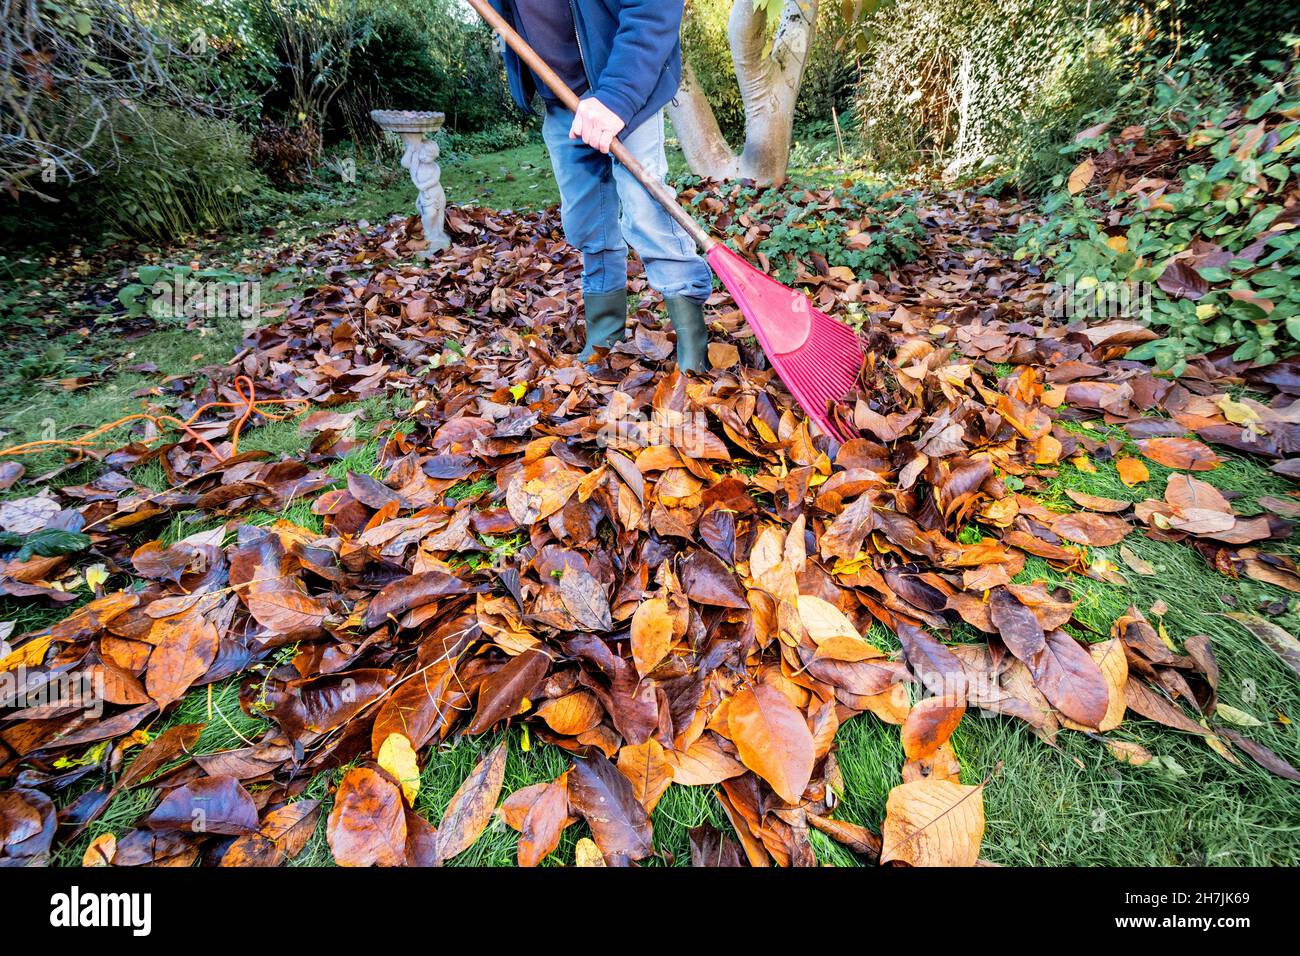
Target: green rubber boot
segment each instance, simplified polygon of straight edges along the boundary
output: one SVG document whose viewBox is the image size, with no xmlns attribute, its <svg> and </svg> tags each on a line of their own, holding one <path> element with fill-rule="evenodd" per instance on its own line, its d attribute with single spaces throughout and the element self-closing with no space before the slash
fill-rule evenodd
<svg viewBox="0 0 1300 956">
<path fill-rule="evenodd" d="M 665 297 L 665 305 L 671 322 L 676 334 L 676 356 L 679 369 L 683 371 L 702 371 L 705 367 L 708 340 L 708 336 L 704 320 L 702 303 L 687 297 L 674 295 Z"/>
<path fill-rule="evenodd" d="M 577 358 L 585 364 L 591 357 L 594 349 L 610 347 L 622 339 L 626 325 L 628 312 L 628 295 L 625 289 L 611 292 L 583 296 L 586 325 L 586 334 L 584 347 Z"/>
</svg>

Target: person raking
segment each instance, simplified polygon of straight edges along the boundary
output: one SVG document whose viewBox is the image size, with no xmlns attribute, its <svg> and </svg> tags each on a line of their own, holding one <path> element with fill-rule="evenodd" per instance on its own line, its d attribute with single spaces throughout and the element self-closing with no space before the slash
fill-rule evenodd
<svg viewBox="0 0 1300 956">
<path fill-rule="evenodd" d="M 543 134 L 561 196 L 561 220 L 566 239 L 583 257 L 582 295 L 586 322 L 585 344 L 578 358 L 588 362 L 596 348 L 609 348 L 623 338 L 628 314 L 627 257 L 629 244 L 642 260 L 649 284 L 661 294 L 676 336 L 676 360 L 682 370 L 702 370 L 708 342 L 702 307 L 712 288 L 712 272 L 692 239 L 608 151 L 616 135 L 644 167 L 662 180 L 666 174 L 663 109 L 677 91 L 681 74 L 680 29 L 684 0 L 489 0 L 581 100 L 576 113 L 565 108 L 507 46 L 503 54 L 511 95 L 526 112 L 537 92 L 545 104 Z"/>
</svg>

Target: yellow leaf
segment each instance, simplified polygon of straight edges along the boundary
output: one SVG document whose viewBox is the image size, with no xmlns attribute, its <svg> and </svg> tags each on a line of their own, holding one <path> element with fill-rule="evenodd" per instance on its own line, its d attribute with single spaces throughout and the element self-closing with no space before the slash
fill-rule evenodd
<svg viewBox="0 0 1300 956">
<path fill-rule="evenodd" d="M 1090 474 L 1097 474 L 1097 469 L 1093 463 L 1086 457 L 1082 455 L 1077 455 L 1070 460 L 1079 471 Z"/>
<path fill-rule="evenodd" d="M 1229 396 L 1224 393 L 1216 402 L 1226 419 L 1233 424 L 1244 425 L 1251 425 L 1257 423 L 1260 419 L 1260 415 L 1251 406 L 1235 401 Z"/>
<path fill-rule="evenodd" d="M 809 595 L 800 595 L 797 600 L 799 615 L 806 631 L 814 643 L 818 644 L 835 637 L 847 637 L 861 641 L 861 635 L 851 621 L 836 607 L 823 599 Z"/>
<path fill-rule="evenodd" d="M 53 640 L 52 635 L 34 639 L 0 660 L 0 673 L 16 669 L 20 667 L 35 667 L 43 661 L 46 652 Z"/>
<path fill-rule="evenodd" d="M 575 850 L 575 866 L 582 867 L 605 867 L 606 863 L 600 850 L 593 840 L 584 837 L 578 841 Z"/>
<path fill-rule="evenodd" d="M 510 392 L 514 399 L 517 401 L 523 398 L 527 391 L 527 382 L 521 382 L 510 387 Z"/>
<path fill-rule="evenodd" d="M 419 791 L 420 781 L 417 757 L 409 739 L 402 734 L 395 732 L 388 735 L 381 747 L 377 759 L 379 765 L 397 781 L 408 804 L 412 806 Z"/>
<path fill-rule="evenodd" d="M 1107 239 L 1107 245 L 1113 250 L 1120 253 L 1127 251 L 1128 245 L 1128 241 L 1126 236 L 1112 236 Z"/>
<path fill-rule="evenodd" d="M 1093 159 L 1089 157 L 1079 164 L 1070 174 L 1067 185 L 1068 192 L 1073 195 L 1080 193 L 1092 180 L 1095 174 L 1095 165 Z"/>
<path fill-rule="evenodd" d="M 85 577 L 87 584 L 91 590 L 97 590 L 105 583 L 109 576 L 104 564 L 100 563 L 88 567 L 85 572 Z"/>
</svg>

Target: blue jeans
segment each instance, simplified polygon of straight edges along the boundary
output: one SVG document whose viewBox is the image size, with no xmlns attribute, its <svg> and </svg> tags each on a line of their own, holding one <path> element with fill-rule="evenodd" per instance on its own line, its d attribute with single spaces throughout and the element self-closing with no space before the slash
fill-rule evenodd
<svg viewBox="0 0 1300 956">
<path fill-rule="evenodd" d="M 680 295 L 703 301 L 712 292 L 712 272 L 691 238 L 622 165 L 579 140 L 568 138 L 574 113 L 560 106 L 548 104 L 542 131 L 561 196 L 561 218 L 566 240 L 583 254 L 583 293 L 590 295 L 620 291 L 626 287 L 628 244 L 634 248 L 643 262 L 649 283 L 664 296 Z M 621 140 L 649 173 L 663 179 L 668 170 L 664 148 L 663 115 L 661 110 Z"/>
</svg>

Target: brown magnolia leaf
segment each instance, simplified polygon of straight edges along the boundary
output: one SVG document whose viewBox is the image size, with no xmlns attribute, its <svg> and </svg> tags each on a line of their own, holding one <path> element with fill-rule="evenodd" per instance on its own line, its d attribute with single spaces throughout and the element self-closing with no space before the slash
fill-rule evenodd
<svg viewBox="0 0 1300 956">
<path fill-rule="evenodd" d="M 565 565 L 560 577 L 559 586 L 561 600 L 565 608 L 577 623 L 586 630 L 602 632 L 612 629 L 612 621 L 609 603 L 604 587 L 589 573 L 572 565 Z"/>
<path fill-rule="evenodd" d="M 145 677 L 145 689 L 161 709 L 182 697 L 194 682 L 205 674 L 216 656 L 220 639 L 216 626 L 202 615 L 196 607 L 180 614 L 162 618 L 154 622 L 147 639 L 154 645 Z"/>
<path fill-rule="evenodd" d="M 797 604 L 801 621 L 811 640 L 818 645 L 835 638 L 846 637 L 865 644 L 858 630 L 841 610 L 823 599 L 813 595 L 799 595 Z"/>
<path fill-rule="evenodd" d="M 11 461 L 0 462 L 0 491 L 4 491 L 10 488 L 22 477 L 25 472 L 25 468 L 21 463 L 10 460 Z"/>
<path fill-rule="evenodd" d="M 642 859 L 653 853 L 652 832 L 650 821 L 628 778 L 602 754 L 598 753 L 574 760 L 568 786 L 570 806 L 586 820 L 606 864 L 621 866 L 631 861 Z"/>
<path fill-rule="evenodd" d="M 745 766 L 723 748 L 713 734 L 705 733 L 684 751 L 665 751 L 664 757 L 673 769 L 673 781 L 684 786 L 710 786 L 745 773 Z"/>
<path fill-rule="evenodd" d="M 716 370 L 729 368 L 737 364 L 740 360 L 739 350 L 733 344 L 721 342 L 710 342 L 708 348 L 708 355 L 711 368 Z"/>
<path fill-rule="evenodd" d="M 534 693 L 535 689 L 545 677 L 550 667 L 550 659 L 545 651 L 533 647 L 512 658 L 484 682 L 479 692 L 477 711 L 467 731 L 472 734 L 483 733 L 499 721 L 514 716 L 519 713 L 524 700 Z"/>
<path fill-rule="evenodd" d="M 1096 728 L 1107 717 L 1110 707 L 1110 686 L 1091 654 L 1064 631 L 1055 630 L 1047 633 L 1045 648 L 1031 661 L 1026 662 L 1036 687 L 1062 715 L 1090 728 Z"/>
<path fill-rule="evenodd" d="M 1232 506 L 1219 490 L 1209 483 L 1186 474 L 1175 474 L 1170 476 L 1166 486 L 1165 500 L 1181 513 L 1210 512 L 1233 517 Z"/>
<path fill-rule="evenodd" d="M 434 853 L 437 866 L 453 858 L 472 846 L 489 822 L 495 809 L 504 777 L 508 742 L 502 741 L 486 756 L 482 758 L 453 795 L 438 827 Z"/>
<path fill-rule="evenodd" d="M 1075 195 L 1083 191 L 1092 182 L 1096 169 L 1093 157 L 1087 157 L 1072 170 L 1067 180 L 1067 190 L 1071 195 Z"/>
<path fill-rule="evenodd" d="M 579 690 L 545 702 L 538 708 L 537 713 L 554 732 L 566 736 L 577 736 L 591 730 L 601 723 L 605 712 L 598 699 L 592 692 Z"/>
<path fill-rule="evenodd" d="M 749 604 L 743 589 L 732 571 L 718 558 L 709 551 L 695 551 L 682 561 L 680 575 L 683 589 L 691 601 L 701 604 L 738 609 L 749 609 Z"/>
<path fill-rule="evenodd" d="M 1117 637 L 1088 646 L 1087 651 L 1097 665 L 1106 681 L 1108 692 L 1108 704 L 1105 714 L 1096 726 L 1087 726 L 1074 722 L 1067 717 L 1062 720 L 1062 725 L 1075 730 L 1094 730 L 1105 732 L 1118 727 L 1122 721 L 1126 706 L 1125 687 L 1128 680 L 1128 667 L 1122 642 Z"/>
<path fill-rule="evenodd" d="M 398 787 L 378 771 L 363 767 L 349 769 L 340 783 L 327 824 L 327 839 L 335 861 L 341 866 L 353 867 L 380 866 L 403 866 L 406 860 L 407 821 L 401 793 Z"/>
<path fill-rule="evenodd" d="M 1131 507 L 1131 503 L 1127 501 L 1096 496 L 1072 489 L 1066 489 L 1066 494 L 1077 504 L 1092 511 L 1108 513 L 1119 512 Z"/>
<path fill-rule="evenodd" d="M 816 829 L 858 854 L 873 862 L 879 859 L 882 845 L 880 837 L 864 827 L 845 821 L 837 820 L 812 813 L 807 813 L 807 820 Z"/>
<path fill-rule="evenodd" d="M 921 700 L 914 706 L 902 725 L 900 735 L 905 754 L 909 762 L 929 757 L 945 744 L 963 717 L 966 707 L 965 700 L 950 694 L 945 697 L 928 697 Z"/>
<path fill-rule="evenodd" d="M 1273 751 L 1262 744 L 1228 728 L 1218 728 L 1217 733 L 1229 740 L 1254 760 L 1257 764 L 1280 778 L 1300 782 L 1300 771 Z"/>
<path fill-rule="evenodd" d="M 466 593 L 471 589 L 470 585 L 456 576 L 443 570 L 433 570 L 396 580 L 383 588 L 370 603 L 366 610 L 366 627 L 376 628 L 386 620 L 395 619 L 407 610 L 427 604 L 438 598 Z"/>
<path fill-rule="evenodd" d="M 1157 280 L 1157 286 L 1174 298 L 1184 298 L 1195 300 L 1202 298 L 1209 291 L 1209 283 L 1189 261 L 1176 259 L 1170 261 Z"/>
<path fill-rule="evenodd" d="M 146 820 L 146 824 L 153 830 L 178 830 L 199 834 L 213 833 L 237 836 L 256 831 L 258 827 L 257 809 L 251 798 L 240 782 L 229 776 L 204 777 L 170 791 Z"/>
<path fill-rule="evenodd" d="M 758 684 L 740 691 L 730 699 L 727 709 L 728 732 L 738 751 L 741 762 L 769 783 L 781 799 L 792 806 L 799 803 L 811 777 L 815 758 L 815 743 L 804 716 L 781 691 L 768 684 Z"/>
<path fill-rule="evenodd" d="M 294 858 L 303 850 L 315 829 L 321 801 L 306 799 L 290 803 L 267 813 L 257 833 L 240 836 L 226 851 L 219 862 L 221 867 L 274 867 Z"/>
<path fill-rule="evenodd" d="M 740 845 L 707 822 L 688 830 L 692 867 L 742 867 L 747 865 Z"/>
<path fill-rule="evenodd" d="M 521 829 L 517 850 L 518 863 L 522 867 L 535 867 L 558 847 L 564 830 L 571 821 L 567 788 L 563 777 L 559 780 L 545 784 L 532 802 L 521 823 Z"/>
<path fill-rule="evenodd" d="M 1135 766 L 1142 766 L 1149 763 L 1154 759 L 1154 755 L 1148 750 L 1137 743 L 1106 738 L 1104 742 L 1108 750 L 1117 761 Z"/>
<path fill-rule="evenodd" d="M 915 866 L 974 866 L 978 860 L 985 824 L 981 786 L 967 786 L 945 780 L 926 779 L 898 785 L 891 790 L 886 803 L 886 816 L 882 830 L 881 863 L 900 862 Z"/>
<path fill-rule="evenodd" d="M 663 746 L 653 737 L 639 745 L 626 745 L 620 749 L 616 765 L 632 784 L 635 796 L 648 813 L 652 813 L 660 798 L 673 780 L 673 766 L 665 759 Z"/>
<path fill-rule="evenodd" d="M 52 498 L 43 494 L 19 499 L 11 499 L 0 503 L 0 530 L 26 535 L 44 529 L 61 510 L 59 504 Z"/>
<path fill-rule="evenodd" d="M 29 865 L 43 865 L 47 862 L 52 841 L 59 824 L 53 801 L 41 791 L 24 788 L 12 788 L 0 792 L 0 866 Z"/>
<path fill-rule="evenodd" d="M 453 668 L 444 660 L 423 668 L 403 681 L 395 690 L 384 698 L 375 720 L 371 736 L 371 751 L 376 755 L 390 734 L 399 733 L 408 738 L 417 750 L 425 744 L 433 733 L 450 715 L 441 701 L 453 676 Z"/>
<path fill-rule="evenodd" d="M 110 866 L 116 853 L 117 841 L 115 836 L 111 833 L 104 833 L 93 839 L 83 855 L 82 862 L 82 867 L 103 867 Z"/>
<path fill-rule="evenodd" d="M 1191 439 L 1172 437 L 1160 437 L 1140 440 L 1136 442 L 1142 454 L 1149 459 L 1169 468 L 1196 471 L 1207 471 L 1217 468 L 1222 463 L 1222 459 L 1204 443 Z"/>
<path fill-rule="evenodd" d="M 1204 736 L 1210 734 L 1209 730 L 1190 718 L 1182 709 L 1170 702 L 1163 696 L 1140 680 L 1130 679 L 1125 684 L 1126 707 L 1141 716 L 1177 730 L 1192 734 Z"/>
<path fill-rule="evenodd" d="M 674 617 L 665 598 L 652 598 L 642 602 L 633 615 L 631 626 L 631 643 L 633 658 L 638 673 L 643 677 L 651 672 L 668 654 L 674 642 L 673 633 Z"/>
<path fill-rule="evenodd" d="M 163 767 L 183 753 L 191 752 L 198 740 L 205 725 L 195 723 L 176 725 L 164 731 L 142 748 L 119 778 L 115 788 L 119 790 L 126 789 L 146 780 Z"/>
<path fill-rule="evenodd" d="M 1117 544 L 1132 531 L 1132 526 L 1122 519 L 1111 515 L 1082 512 L 1059 516 L 1052 521 L 1052 530 L 1060 537 L 1072 542 L 1096 547 L 1103 547 Z"/>
<path fill-rule="evenodd" d="M 1006 588 L 997 588 L 990 593 L 988 606 L 991 621 L 998 631 L 1008 650 L 1019 659 L 1027 663 L 1034 659 L 1047 646 L 1044 628 L 1037 615 Z"/>
<path fill-rule="evenodd" d="M 950 742 L 946 742 L 933 753 L 928 756 L 905 762 L 902 769 L 903 782 L 909 782 L 922 779 L 946 779 L 960 784 L 961 767 Z"/>
<path fill-rule="evenodd" d="M 1150 563 L 1141 558 L 1132 551 L 1125 545 L 1121 545 L 1119 551 L 1120 556 L 1128 567 L 1139 574 L 1146 576 L 1152 576 L 1157 573 L 1156 568 Z"/>
</svg>

